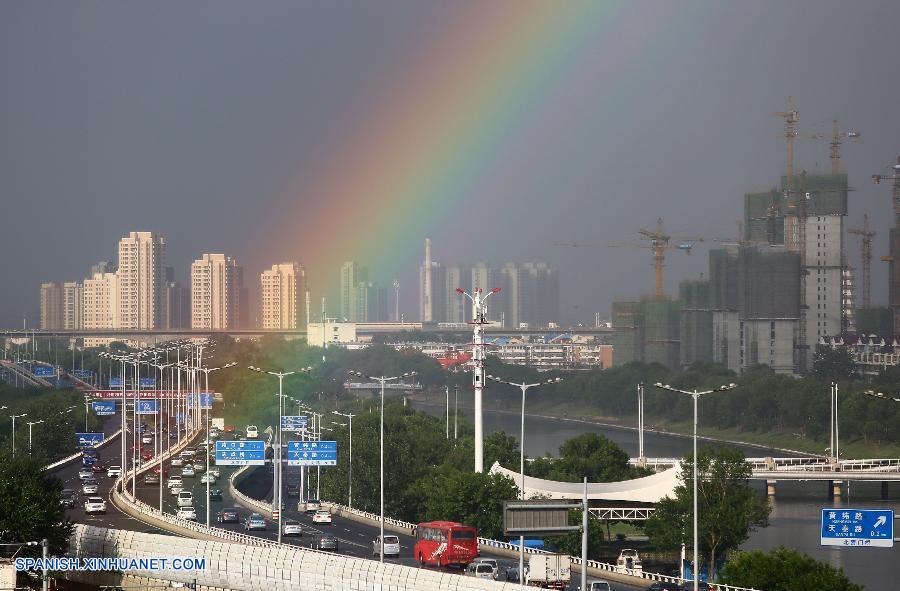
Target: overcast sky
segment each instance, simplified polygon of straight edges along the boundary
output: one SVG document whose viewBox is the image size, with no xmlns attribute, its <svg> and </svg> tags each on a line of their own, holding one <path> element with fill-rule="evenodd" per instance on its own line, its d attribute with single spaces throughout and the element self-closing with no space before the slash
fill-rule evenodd
<svg viewBox="0 0 900 591">
<path fill-rule="evenodd" d="M 367 126 L 390 87 L 399 101 L 427 90 L 413 86 L 430 77 L 407 78 L 408 59 L 478 15 L 478 3 L 368 2 L 34 2 L 0 2 L 0 278 L 0 326 L 36 325 L 40 282 L 83 279 L 94 261 L 115 258 L 117 240 L 131 230 L 153 230 L 165 235 L 178 279 L 186 282 L 190 261 L 205 252 L 225 252 L 240 260 L 252 292 L 258 291 L 258 273 L 276 261 L 297 260 L 310 268 L 312 290 L 318 294 L 338 276 L 316 267 L 325 257 L 307 245 L 295 253 L 280 236 L 292 229 L 282 218 L 321 209 L 320 196 L 302 191 L 306 180 L 346 157 L 348 122 Z M 847 225 L 854 228 L 868 212 L 876 230 L 873 293 L 875 303 L 886 303 L 887 232 L 892 221 L 890 186 L 874 186 L 869 176 L 886 170 L 900 152 L 897 61 L 900 56 L 900 20 L 896 0 L 719 1 L 670 1 L 615 3 L 596 32 L 608 38 L 580 46 L 601 56 L 566 55 L 579 66 L 558 82 L 561 92 L 543 92 L 533 111 L 516 111 L 507 133 L 487 147 L 485 158 L 504 171 L 465 200 L 492 214 L 484 220 L 467 207 L 443 209 L 399 229 L 408 241 L 393 260 L 373 262 L 375 278 L 387 285 L 396 276 L 406 288 L 402 305 L 409 318 L 418 316 L 415 282 L 423 237 L 433 236 L 435 256 L 443 262 L 545 261 L 560 268 L 562 320 L 591 322 L 596 311 L 607 317 L 612 299 L 650 293 L 653 283 L 650 253 L 635 248 L 567 249 L 551 246 L 557 240 L 628 242 L 662 216 L 669 231 L 709 239 L 689 257 L 674 251 L 667 262 L 666 288 L 673 293 L 679 280 L 707 273 L 707 251 L 713 239 L 735 236 L 744 192 L 771 189 L 785 169 L 780 119 L 771 115 L 796 96 L 802 132 L 830 131 L 832 117 L 863 135 L 857 144 L 845 143 L 842 162 L 853 188 Z M 795 167 L 813 172 L 830 170 L 827 141 L 798 140 Z M 457 67 L 478 67 L 478 57 L 461 51 Z M 857 240 L 848 239 L 848 261 L 858 266 Z M 345 254 L 366 263 L 369 245 Z M 506 2 L 509 12 L 530 9 L 521 2 Z M 442 64 L 436 62 L 431 80 L 440 79 Z M 309 220 L 299 220 L 294 231 L 302 233 Z M 388 131 L 381 146 L 394 145 Z"/>
</svg>

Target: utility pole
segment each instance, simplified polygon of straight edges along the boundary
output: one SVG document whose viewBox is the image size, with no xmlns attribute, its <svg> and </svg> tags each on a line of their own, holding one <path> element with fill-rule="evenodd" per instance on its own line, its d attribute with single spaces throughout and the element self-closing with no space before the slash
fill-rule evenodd
<svg viewBox="0 0 900 591">
<path fill-rule="evenodd" d="M 463 294 L 472 301 L 472 324 L 474 328 L 473 351 L 473 375 L 475 426 L 475 441 L 474 446 L 475 472 L 480 473 L 484 471 L 483 460 L 483 420 L 482 401 L 485 376 L 484 365 L 484 325 L 489 322 L 486 318 L 485 300 L 493 294 L 500 292 L 501 288 L 494 288 L 484 295 L 482 288 L 474 288 L 471 295 L 461 288 L 457 288 L 457 292 Z"/>
</svg>

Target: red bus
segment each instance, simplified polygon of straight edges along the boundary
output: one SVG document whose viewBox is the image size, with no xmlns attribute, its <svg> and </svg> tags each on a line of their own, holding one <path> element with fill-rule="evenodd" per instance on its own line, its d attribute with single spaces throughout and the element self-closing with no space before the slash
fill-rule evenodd
<svg viewBox="0 0 900 591">
<path fill-rule="evenodd" d="M 458 565 L 464 568 L 477 557 L 478 553 L 477 531 L 475 527 L 466 526 L 458 522 L 440 521 L 434 521 L 418 524 L 416 531 L 416 540 L 413 554 L 415 559 L 422 565 L 428 564 L 437 566 Z"/>
</svg>

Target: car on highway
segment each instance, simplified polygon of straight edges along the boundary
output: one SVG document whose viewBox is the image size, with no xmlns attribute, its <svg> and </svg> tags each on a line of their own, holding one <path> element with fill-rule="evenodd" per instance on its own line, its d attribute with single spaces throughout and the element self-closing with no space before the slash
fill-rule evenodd
<svg viewBox="0 0 900 591">
<path fill-rule="evenodd" d="M 182 477 L 177 475 L 173 475 L 168 478 L 167 485 L 170 489 L 174 486 L 183 486 L 183 482 Z"/>
<path fill-rule="evenodd" d="M 184 490 L 184 486 L 181 484 L 177 484 L 170 487 L 169 488 L 170 493 L 172 496 L 176 496 Z"/>
<path fill-rule="evenodd" d="M 312 519 L 314 523 L 323 523 L 332 524 L 332 517 L 331 513 L 327 510 L 319 510 L 314 514 Z"/>
<path fill-rule="evenodd" d="M 681 587 L 678 583 L 672 582 L 668 582 L 658 581 L 651 584 L 647 589 L 647 591 L 680 591 Z M 691 585 L 691 589 L 693 588 Z"/>
<path fill-rule="evenodd" d="M 320 536 L 317 541 L 315 547 L 319 550 L 328 551 L 332 551 L 336 552 L 338 549 L 338 541 L 336 537 L 332 535 L 325 534 Z"/>
<path fill-rule="evenodd" d="M 196 474 L 195 470 L 194 470 L 193 466 L 186 465 L 182 468 L 181 473 L 182 477 L 194 477 Z"/>
<path fill-rule="evenodd" d="M 251 439 L 258 437 L 258 430 L 257 426 L 253 425 L 248 425 L 246 429 L 246 438 Z"/>
<path fill-rule="evenodd" d="M 86 513 L 106 513 L 106 504 L 103 498 L 97 496 L 93 496 L 87 498 L 84 503 L 84 509 Z"/>
<path fill-rule="evenodd" d="M 63 489 L 60 494 L 61 498 L 61 505 L 66 508 L 74 508 L 77 498 L 78 494 L 76 490 L 70 489 Z"/>
<path fill-rule="evenodd" d="M 298 485 L 294 483 L 288 483 L 286 486 L 286 496 L 290 498 L 295 498 L 299 497 L 300 490 Z"/>
<path fill-rule="evenodd" d="M 212 489 L 209 493 L 209 500 L 212 501 L 220 501 L 224 498 L 223 497 L 221 490 L 217 489 Z"/>
<path fill-rule="evenodd" d="M 244 529 L 248 531 L 257 530 L 266 530 L 266 523 L 264 519 L 260 514 L 256 513 L 252 513 L 244 520 Z"/>
<path fill-rule="evenodd" d="M 210 474 L 206 473 L 208 474 L 203 474 L 200 479 L 200 482 L 205 484 L 206 483 L 215 484 L 216 480 L 216 478 Z"/>
<path fill-rule="evenodd" d="M 103 473 L 106 472 L 107 469 L 105 465 L 99 462 L 95 462 L 97 463 L 92 464 L 90 468 L 93 474 Z"/>
<path fill-rule="evenodd" d="M 207 472 L 207 474 L 209 474 L 213 476 L 217 479 L 221 477 L 220 472 L 218 468 L 210 468 Z"/>
<path fill-rule="evenodd" d="M 609 582 L 601 580 L 595 580 L 588 583 L 587 591 L 614 591 Z"/>
<path fill-rule="evenodd" d="M 177 517 L 188 520 L 196 521 L 197 517 L 196 510 L 191 506 L 187 506 L 185 507 L 180 507 L 177 513 Z"/>
<path fill-rule="evenodd" d="M 192 465 L 193 469 L 197 472 L 201 472 L 205 470 L 206 466 L 203 462 L 196 460 L 195 460 Z"/>
<path fill-rule="evenodd" d="M 678 587 L 679 591 L 693 591 L 694 587 L 693 580 L 689 581 L 685 581 Z M 698 581 L 698 591 L 709 591 L 711 588 L 707 582 L 703 581 Z"/>
<path fill-rule="evenodd" d="M 221 523 L 236 523 L 240 522 L 240 514 L 237 508 L 227 508 L 221 510 L 217 512 L 217 521 Z"/>
<path fill-rule="evenodd" d="M 90 478 L 82 481 L 82 493 L 86 495 L 97 494 L 99 489 L 98 483 L 96 479 Z"/>
<path fill-rule="evenodd" d="M 465 575 L 475 577 L 481 579 L 496 580 L 498 575 L 497 571 L 492 564 L 484 562 L 472 562 L 466 568 Z"/>
<path fill-rule="evenodd" d="M 384 547 L 383 551 L 385 556 L 392 556 L 399 557 L 400 553 L 400 542 L 398 536 L 394 535 L 384 535 Z M 379 536 L 372 542 L 373 550 L 373 556 L 378 556 L 380 553 L 380 545 L 381 537 Z"/>
<path fill-rule="evenodd" d="M 491 564 L 495 571 L 499 572 L 500 568 L 499 564 L 497 560 L 493 558 L 480 557 L 474 562 L 478 562 Z"/>
<path fill-rule="evenodd" d="M 296 520 L 292 519 L 288 519 L 283 522 L 283 530 L 282 532 L 284 536 L 302 536 L 302 529 L 301 524 Z"/>
<path fill-rule="evenodd" d="M 183 491 L 178 494 L 177 499 L 177 507 L 192 507 L 194 499 L 192 492 L 188 491 Z"/>
<path fill-rule="evenodd" d="M 107 468 L 106 475 L 111 478 L 121 476 L 121 466 L 116 465 L 112 465 Z"/>
<path fill-rule="evenodd" d="M 160 478 L 159 474 L 152 473 L 148 473 L 144 476 L 143 483 L 147 485 L 160 485 Z"/>
<path fill-rule="evenodd" d="M 305 502 L 298 502 L 298 511 L 302 511 L 308 514 L 313 514 L 317 512 L 321 509 L 321 502 L 317 499 L 309 499 Z"/>
<path fill-rule="evenodd" d="M 96 456 L 92 455 L 84 454 L 82 460 L 83 466 L 88 467 L 92 465 L 98 461 Z"/>
<path fill-rule="evenodd" d="M 93 478 L 93 472 L 88 468 L 84 468 L 78 471 L 78 477 L 80 480 L 84 480 Z"/>
<path fill-rule="evenodd" d="M 175 467 L 182 466 L 184 462 L 183 458 L 177 456 L 172 458 L 170 462 L 171 466 Z"/>
<path fill-rule="evenodd" d="M 153 442 L 153 435 L 151 434 L 144 434 L 141 439 L 142 444 L 152 444 Z"/>
<path fill-rule="evenodd" d="M 192 459 L 196 454 L 197 449 L 193 448 L 186 448 L 179 453 L 180 457 L 184 459 Z"/>
</svg>

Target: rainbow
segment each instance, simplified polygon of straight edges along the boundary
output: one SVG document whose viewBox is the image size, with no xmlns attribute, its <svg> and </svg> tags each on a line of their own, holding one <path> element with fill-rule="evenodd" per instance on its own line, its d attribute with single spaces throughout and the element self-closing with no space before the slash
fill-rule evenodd
<svg viewBox="0 0 900 591">
<path fill-rule="evenodd" d="M 385 282 L 422 256 L 422 242 L 427 235 L 459 239 L 459 229 L 440 228 L 440 220 L 451 211 L 477 207 L 480 216 L 495 215 L 504 204 L 505 185 L 516 171 L 498 175 L 509 152 L 529 142 L 542 142 L 560 131 L 548 128 L 542 113 L 556 109 L 582 87 L 579 80 L 586 66 L 602 61 L 604 79 L 608 76 L 609 96 L 601 96 L 597 109 L 616 109 L 604 103 L 616 94 L 617 77 L 627 76 L 631 61 L 621 53 L 643 50 L 643 40 L 636 40 L 634 47 L 613 47 L 605 40 L 622 19 L 635 14 L 635 6 L 627 2 L 573 0 L 558 2 L 466 2 L 411 66 L 405 66 L 387 86 L 390 90 L 370 102 L 375 106 L 359 126 L 355 121 L 329 150 L 328 162 L 313 175 L 298 179 L 290 190 L 300 204 L 292 215 L 286 217 L 288 241 L 277 246 L 281 252 L 293 253 L 307 267 L 312 291 L 319 295 L 336 276 L 341 262 L 354 259 L 386 273 Z M 654 20 L 665 23 L 668 2 L 653 8 Z"/>
</svg>

